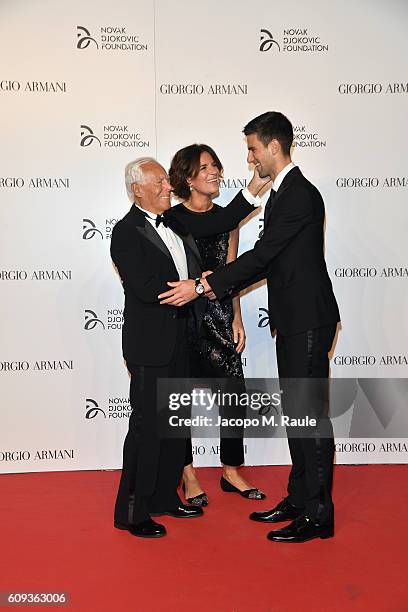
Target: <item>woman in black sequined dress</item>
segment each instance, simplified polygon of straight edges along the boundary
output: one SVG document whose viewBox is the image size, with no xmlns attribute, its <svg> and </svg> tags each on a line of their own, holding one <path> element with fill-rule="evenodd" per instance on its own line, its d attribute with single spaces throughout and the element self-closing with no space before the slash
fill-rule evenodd
<svg viewBox="0 0 408 612">
<path fill-rule="evenodd" d="M 239 297 L 220 302 L 207 300 L 206 309 L 199 334 L 192 324 L 189 330 L 189 353 L 191 368 L 190 374 L 192 378 L 228 378 L 232 391 L 245 391 L 244 379 L 241 360 L 241 353 L 245 346 L 245 335 L 242 321 Z M 173 158 L 169 172 L 170 181 L 175 195 L 184 201 L 172 209 L 179 214 L 184 225 L 188 228 L 191 216 L 204 215 L 217 215 L 222 208 L 212 201 L 219 193 L 219 186 L 223 169 L 217 154 L 209 146 L 194 144 L 179 150 Z M 223 490 L 237 492 L 250 499 L 264 499 L 264 494 L 249 484 L 239 472 L 239 466 L 244 463 L 243 432 L 238 432 L 238 437 L 226 437 L 221 429 L 220 446 L 220 459 L 224 469 L 221 484 Z M 201 256 L 203 270 L 214 270 L 237 258 L 239 229 L 233 231 L 195 240 Z M 199 505 L 207 505 L 208 500 L 198 481 L 193 465 L 191 440 L 188 440 L 183 477 L 183 486 L 187 501 Z"/>
</svg>

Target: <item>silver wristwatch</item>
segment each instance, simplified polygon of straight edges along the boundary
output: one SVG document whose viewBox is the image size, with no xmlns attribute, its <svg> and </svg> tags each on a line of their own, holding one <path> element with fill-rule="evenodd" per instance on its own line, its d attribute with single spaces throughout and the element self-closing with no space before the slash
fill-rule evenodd
<svg viewBox="0 0 408 612">
<path fill-rule="evenodd" d="M 195 292 L 200 296 L 204 294 L 205 293 L 205 289 L 203 283 L 202 285 L 200 277 L 196 277 L 198 278 L 195 278 Z"/>
</svg>

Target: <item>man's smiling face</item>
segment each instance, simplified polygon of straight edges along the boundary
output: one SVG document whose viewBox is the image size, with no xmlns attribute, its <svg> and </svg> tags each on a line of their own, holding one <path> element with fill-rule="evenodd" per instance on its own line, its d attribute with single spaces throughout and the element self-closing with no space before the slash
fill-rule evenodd
<svg viewBox="0 0 408 612">
<path fill-rule="evenodd" d="M 140 183 L 134 183 L 132 187 L 138 203 L 141 207 L 154 213 L 160 215 L 166 210 L 170 208 L 171 187 L 167 173 L 161 165 L 156 162 L 150 162 L 143 165 L 143 171 L 144 181 Z"/>
</svg>

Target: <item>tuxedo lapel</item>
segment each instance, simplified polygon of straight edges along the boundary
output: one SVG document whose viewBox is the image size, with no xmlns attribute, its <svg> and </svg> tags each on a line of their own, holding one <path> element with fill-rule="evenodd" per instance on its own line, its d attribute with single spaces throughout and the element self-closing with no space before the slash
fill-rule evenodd
<svg viewBox="0 0 408 612">
<path fill-rule="evenodd" d="M 201 277 L 203 267 L 201 257 L 194 239 L 191 234 L 185 236 L 181 236 L 185 249 L 188 267 L 189 278 L 196 278 Z M 206 297 L 202 296 L 193 301 L 191 307 L 191 313 L 193 317 L 196 332 L 199 333 L 207 306 L 208 301 Z"/>
<path fill-rule="evenodd" d="M 143 236 L 149 240 L 166 255 L 169 259 L 173 261 L 170 253 L 166 245 L 161 238 L 158 233 L 151 225 L 146 219 L 144 227 L 136 226 L 136 228 Z"/>
<path fill-rule="evenodd" d="M 166 245 L 157 232 L 139 209 L 134 206 L 130 210 L 129 214 L 137 231 L 152 243 L 159 249 L 174 263 L 171 255 Z M 190 234 L 183 235 L 181 232 L 174 232 L 182 239 L 185 251 L 188 266 L 189 276 L 194 277 L 200 276 L 202 271 L 202 264 L 200 254 L 196 244 L 193 238 Z"/>
<path fill-rule="evenodd" d="M 275 196 L 271 202 L 271 196 L 269 197 L 268 202 L 265 208 L 270 204 L 269 212 L 267 216 L 266 221 L 264 218 L 264 228 L 269 224 L 271 218 L 276 211 L 276 207 L 279 199 L 282 195 L 291 185 L 293 181 L 296 177 L 302 176 L 300 169 L 296 166 L 292 168 L 284 178 Z"/>
<path fill-rule="evenodd" d="M 147 220 L 145 215 L 133 204 L 128 214 L 129 220 L 139 233 L 147 239 L 159 249 L 166 256 L 173 261 L 170 253 L 166 245 L 161 238 L 158 233 Z"/>
<path fill-rule="evenodd" d="M 277 201 L 281 196 L 290 186 L 294 179 L 300 175 L 301 177 L 301 170 L 296 166 L 292 168 L 284 178 L 278 190 L 274 199 L 274 207 Z"/>
<path fill-rule="evenodd" d="M 200 276 L 202 271 L 202 263 L 200 254 L 194 239 L 189 233 L 187 236 L 179 236 L 182 238 L 185 249 L 190 277 L 194 276 L 195 277 Z"/>
</svg>

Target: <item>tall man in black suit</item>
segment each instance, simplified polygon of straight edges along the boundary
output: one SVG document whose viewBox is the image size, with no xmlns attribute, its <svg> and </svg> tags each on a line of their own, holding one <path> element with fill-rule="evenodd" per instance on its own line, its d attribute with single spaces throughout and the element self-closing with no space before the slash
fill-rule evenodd
<svg viewBox="0 0 408 612">
<path fill-rule="evenodd" d="M 162 514 L 184 519 L 204 514 L 200 507 L 183 505 L 177 493 L 185 458 L 185 439 L 160 439 L 158 434 L 157 381 L 161 378 L 185 378 L 189 376 L 186 340 L 186 326 L 189 307 L 160 306 L 158 295 L 167 290 L 167 279 L 187 279 L 191 276 L 197 280 L 186 281 L 191 300 L 199 297 L 198 282 L 201 272 L 199 252 L 194 241 L 178 215 L 172 215 L 170 209 L 171 188 L 167 174 L 162 166 L 153 158 L 141 158 L 127 165 L 125 172 L 126 188 L 133 207 L 114 227 L 111 240 L 111 255 L 121 278 L 125 295 L 124 323 L 122 333 L 123 354 L 131 376 L 130 397 L 132 412 L 123 451 L 123 468 L 115 508 L 115 526 L 139 537 L 161 537 L 167 534 L 164 527 L 150 517 Z M 250 184 L 251 192 L 244 197 L 240 194 L 213 220 L 207 220 L 200 230 L 206 235 L 230 230 L 255 209 L 249 202 L 266 182 L 256 174 Z M 199 322 L 206 297 L 202 296 L 195 304 L 195 320 Z"/>
<path fill-rule="evenodd" d="M 334 534 L 334 510 L 331 496 L 334 446 L 331 424 L 327 416 L 327 392 L 329 369 L 328 357 L 335 335 L 339 312 L 324 258 L 324 204 L 320 193 L 291 161 L 290 151 L 293 140 L 293 129 L 289 120 L 279 112 L 267 112 L 250 121 L 243 130 L 247 140 L 248 162 L 255 165 L 261 177 L 269 177 L 275 182 L 265 209 L 263 234 L 252 249 L 217 271 L 203 275 L 202 283 L 208 296 L 220 299 L 262 278 L 267 278 L 268 298 L 271 331 L 276 330 L 276 346 L 279 376 L 284 387 L 283 408 L 289 413 L 295 409 L 298 414 L 317 416 L 318 425 L 312 435 L 309 430 L 304 437 L 299 437 L 299 429 L 294 432 L 287 430 L 292 463 L 287 496 L 271 511 L 251 513 L 250 519 L 269 524 L 292 519 L 288 526 L 268 533 L 269 540 L 281 542 L 303 542 L 317 537 L 326 538 Z M 177 283 L 161 297 L 164 304 L 184 305 L 187 294 L 185 283 Z M 311 379 L 320 379 L 321 385 L 316 394 L 316 386 L 301 383 Z M 321 405 L 310 414 L 316 396 Z M 288 383 L 291 379 L 296 379 L 298 386 Z M 285 406 L 285 390 L 289 392 Z"/>
</svg>

